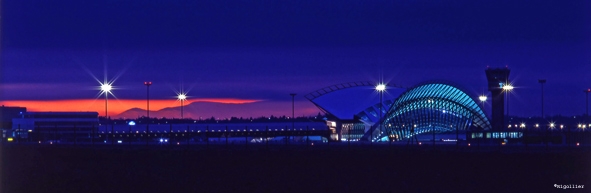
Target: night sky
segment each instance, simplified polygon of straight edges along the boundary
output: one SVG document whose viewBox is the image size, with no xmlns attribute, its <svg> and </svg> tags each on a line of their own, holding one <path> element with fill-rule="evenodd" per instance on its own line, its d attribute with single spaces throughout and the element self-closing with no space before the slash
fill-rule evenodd
<svg viewBox="0 0 591 193">
<path fill-rule="evenodd" d="M 515 89 L 509 100 L 512 115 L 539 117 L 541 101 L 539 79 L 548 79 L 545 88 L 546 115 L 579 115 L 585 112 L 585 95 L 583 91 L 591 86 L 591 2 L 582 0 L 566 1 L 533 0 L 529 1 L 498 0 L 490 1 L 443 1 L 421 0 L 375 1 L 324 1 L 308 0 L 287 2 L 254 0 L 230 1 L 207 0 L 199 1 L 102 0 L 98 1 L 61 0 L 57 1 L 5 0 L 2 4 L 0 103 L 9 106 L 25 106 L 31 110 L 76 111 L 97 111 L 104 114 L 103 97 L 99 96 L 97 79 L 103 82 L 106 71 L 109 80 L 115 79 L 113 92 L 119 101 L 110 96 L 109 108 L 113 108 L 113 116 L 129 108 L 145 108 L 146 88 L 143 81 L 153 81 L 149 94 L 154 101 L 153 110 L 181 105 L 174 97 L 182 88 L 188 92 L 190 102 L 206 101 L 216 103 L 249 104 L 248 108 L 228 108 L 218 111 L 213 105 L 190 116 L 264 116 L 291 115 L 291 93 L 296 93 L 296 115 L 316 115 L 319 111 L 303 97 L 307 93 L 334 84 L 356 81 L 381 81 L 409 87 L 428 80 L 448 80 L 464 86 L 473 95 L 487 93 L 484 70 L 488 67 L 509 67 Z M 376 93 L 369 90 L 366 95 L 376 97 Z"/>
</svg>

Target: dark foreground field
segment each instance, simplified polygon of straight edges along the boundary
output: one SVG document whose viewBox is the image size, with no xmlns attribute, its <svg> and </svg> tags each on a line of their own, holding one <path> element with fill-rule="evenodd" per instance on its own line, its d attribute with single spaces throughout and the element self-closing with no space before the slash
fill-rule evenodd
<svg viewBox="0 0 591 193">
<path fill-rule="evenodd" d="M 262 147 L 208 147 L 179 148 L 157 147 L 126 147 L 120 148 L 100 147 L 40 146 L 2 146 L 1 185 L 2 192 L 184 192 L 550 192 L 591 192 L 591 154 L 583 150 L 573 150 L 566 152 L 553 152 L 537 151 L 533 152 L 487 151 L 478 152 L 423 148 L 415 149 L 396 147 L 381 147 L 377 148 L 357 147 L 350 149 L 346 147 L 276 147 L 269 149 Z M 553 184 L 572 184 L 585 185 L 583 189 L 556 189 Z"/>
</svg>

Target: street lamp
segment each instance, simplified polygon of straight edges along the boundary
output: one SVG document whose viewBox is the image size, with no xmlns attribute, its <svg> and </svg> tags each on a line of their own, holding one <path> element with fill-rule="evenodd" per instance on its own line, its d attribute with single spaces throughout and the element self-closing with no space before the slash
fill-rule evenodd
<svg viewBox="0 0 591 193">
<path fill-rule="evenodd" d="M 108 111 L 107 113 L 108 105 L 108 92 L 109 94 L 112 89 L 112 87 L 109 83 L 105 83 L 101 85 L 101 90 L 105 95 L 105 119 L 108 119 Z"/>
<path fill-rule="evenodd" d="M 507 94 L 512 91 L 515 88 L 511 85 L 509 84 L 505 84 L 507 85 L 503 86 L 503 91 L 504 89 L 506 97 L 507 101 L 506 99 L 507 116 L 507 121 L 510 122 L 509 113 L 509 101 L 508 99 L 510 95 Z"/>
<path fill-rule="evenodd" d="M 547 130 L 552 130 L 552 132 L 554 128 L 555 129 L 556 124 L 553 122 L 552 121 L 549 125 L 549 127 L 550 128 L 546 129 L 546 135 L 545 140 L 546 144 L 546 148 L 548 148 L 548 139 L 549 141 L 548 137 L 549 139 L 548 133 L 549 131 Z"/>
<path fill-rule="evenodd" d="M 105 131 L 107 131 L 108 127 L 109 120 L 108 115 L 108 95 L 112 89 L 112 87 L 111 83 L 105 81 L 105 83 L 101 83 L 101 87 L 100 85 L 101 90 L 105 95 Z"/>
<path fill-rule="evenodd" d="M 379 111 L 378 125 L 379 123 L 380 128 L 380 132 L 383 132 L 382 123 L 381 124 L 382 117 L 383 95 L 384 90 L 385 92 L 386 87 L 387 86 L 383 84 L 379 84 L 374 88 L 379 92 L 380 96 Z M 372 143 L 373 141 L 373 130 L 372 132 Z M 392 140 L 388 139 L 390 142 L 391 144 L 391 141 Z"/>
<path fill-rule="evenodd" d="M 183 93 L 179 94 L 177 97 L 179 101 L 180 99 L 181 105 L 181 119 L 183 119 L 183 102 L 186 100 L 187 96 Z"/>
<path fill-rule="evenodd" d="M 144 82 L 144 85 L 148 86 L 147 87 L 147 120 L 146 131 L 146 135 L 150 136 L 149 131 L 149 126 L 150 120 L 149 111 L 150 113 L 149 108 L 149 88 L 152 84 L 152 82 Z M 148 144 L 149 139 L 147 136 L 146 140 L 146 144 Z"/>
<path fill-rule="evenodd" d="M 296 93 L 290 93 L 290 96 L 292 96 L 292 130 L 296 129 L 295 128 L 295 118 L 294 120 L 295 113 L 294 115 L 295 110 L 294 109 L 295 105 L 294 105 Z"/>
<path fill-rule="evenodd" d="M 591 91 L 591 89 L 588 89 L 584 91 L 586 94 L 586 111 L 585 118 L 585 122 L 588 122 L 589 111 L 589 107 L 588 104 L 589 104 L 588 100 L 588 96 Z"/>
<path fill-rule="evenodd" d="M 544 118 L 544 91 L 543 93 L 544 84 L 546 83 L 546 79 L 539 79 L 538 81 L 541 85 L 541 100 L 542 106 L 541 104 L 542 109 L 541 114 L 542 112 L 541 116 L 543 120 Z"/>
<path fill-rule="evenodd" d="M 144 85 L 148 86 L 147 87 L 147 116 L 149 119 L 149 98 L 150 100 L 149 95 L 149 88 L 152 84 L 152 82 L 144 82 Z"/>
<path fill-rule="evenodd" d="M 520 125 L 520 128 L 523 129 L 523 136 L 522 134 L 523 144 L 524 142 L 526 149 L 528 145 L 527 143 L 527 140 L 525 138 L 527 130 L 526 124 L 522 122 Z"/>
<path fill-rule="evenodd" d="M 488 97 L 484 95 L 480 95 L 482 96 L 479 96 L 479 100 L 481 101 L 482 107 L 483 113 L 484 111 L 484 103 L 486 102 L 487 98 Z"/>
</svg>

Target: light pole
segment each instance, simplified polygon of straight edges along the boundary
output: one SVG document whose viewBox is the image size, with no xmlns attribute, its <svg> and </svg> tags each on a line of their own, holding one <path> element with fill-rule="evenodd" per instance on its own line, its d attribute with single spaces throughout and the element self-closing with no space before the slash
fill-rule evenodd
<svg viewBox="0 0 591 193">
<path fill-rule="evenodd" d="M 588 100 L 588 96 L 591 91 L 591 89 L 588 89 L 584 91 L 586 94 L 586 111 L 585 118 L 585 122 L 589 122 L 588 120 L 589 112 L 589 108 L 588 104 L 589 104 Z"/>
<path fill-rule="evenodd" d="M 546 144 L 546 148 L 548 151 L 548 140 L 549 136 L 548 134 L 549 130 L 553 130 L 555 127 L 556 126 L 554 122 L 551 122 L 549 125 L 549 127 L 547 127 L 546 132 L 545 142 Z"/>
<path fill-rule="evenodd" d="M 484 108 L 484 103 L 486 102 L 487 98 L 487 96 L 486 95 L 482 95 L 480 96 L 479 97 L 479 101 L 480 99 L 482 106 L 482 110 L 484 114 L 485 112 L 485 117 L 486 115 Z M 479 129 L 478 138 L 478 147 L 479 149 L 480 142 L 480 138 L 484 137 L 485 136 L 483 131 L 479 131 L 482 129 Z M 479 135 L 482 134 L 482 136 Z"/>
<path fill-rule="evenodd" d="M 484 103 L 486 102 L 487 98 L 488 97 L 484 95 L 481 95 L 480 97 L 479 95 L 479 99 L 482 105 L 482 108 L 484 114 Z"/>
<path fill-rule="evenodd" d="M 106 84 L 102 84 L 101 87 L 102 92 L 104 92 L 105 96 L 105 119 L 108 120 L 108 111 L 107 113 L 108 107 L 108 94 L 112 88 L 112 86 L 108 83 L 104 83 Z"/>
<path fill-rule="evenodd" d="M 148 120 L 150 116 L 149 115 L 149 98 L 150 100 L 149 95 L 149 88 L 152 84 L 152 82 L 144 82 L 144 85 L 148 86 L 147 87 L 147 114 Z"/>
<path fill-rule="evenodd" d="M 522 135 L 523 140 L 523 144 L 524 143 L 526 148 L 528 147 L 527 143 L 525 139 L 525 132 L 527 132 L 527 128 L 525 123 L 521 123 L 520 126 L 521 129 L 523 129 L 524 135 Z"/>
<path fill-rule="evenodd" d="M 295 113 L 294 109 L 295 105 L 294 104 L 296 93 L 290 93 L 290 95 L 292 98 L 292 131 L 295 130 L 295 121 L 294 117 L 295 119 L 294 114 L 295 116 L 294 111 Z"/>
<path fill-rule="evenodd" d="M 152 82 L 144 82 L 144 85 L 148 86 L 147 87 L 147 120 L 146 131 L 146 135 L 149 136 L 149 126 L 150 120 L 149 111 L 150 113 L 149 108 L 149 88 L 152 84 Z M 148 136 L 146 139 L 146 144 L 148 144 L 149 138 Z"/>
<path fill-rule="evenodd" d="M 546 84 L 546 79 L 539 79 L 538 81 L 541 85 L 541 114 L 542 112 L 541 116 L 543 120 L 544 118 L 544 91 L 543 93 L 544 89 L 543 90 L 544 86 L 545 82 Z"/>
<path fill-rule="evenodd" d="M 105 93 L 105 132 L 107 132 L 109 119 L 108 116 L 108 94 L 112 88 L 112 87 L 109 82 L 108 84 L 107 82 L 101 85 L 101 91 Z"/>
<path fill-rule="evenodd" d="M 503 90 L 505 91 L 507 101 L 506 99 L 507 118 L 507 122 L 509 123 L 510 122 L 509 113 L 509 100 L 508 100 L 510 95 L 509 94 L 512 89 L 513 89 L 515 88 L 511 85 L 509 84 L 505 84 L 507 85 L 503 86 Z"/>
<path fill-rule="evenodd" d="M 380 127 L 380 132 L 383 132 L 383 124 L 381 123 L 382 117 L 383 95 L 383 93 L 386 88 L 387 87 L 383 84 L 378 84 L 375 89 L 379 92 L 380 99 L 379 108 L 379 114 L 378 123 Z M 373 130 L 372 133 L 372 142 L 373 144 Z M 391 141 L 390 139 L 387 140 Z"/>
<path fill-rule="evenodd" d="M 184 94 L 182 93 L 177 96 L 178 100 L 180 100 L 181 104 L 181 119 L 183 119 L 183 105 L 184 107 L 183 103 L 184 104 L 183 102 L 186 100 L 187 96 Z"/>
</svg>

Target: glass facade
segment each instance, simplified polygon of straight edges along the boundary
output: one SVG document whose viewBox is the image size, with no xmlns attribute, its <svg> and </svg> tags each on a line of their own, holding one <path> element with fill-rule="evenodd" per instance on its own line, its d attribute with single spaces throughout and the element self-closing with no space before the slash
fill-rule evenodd
<svg viewBox="0 0 591 193">
<path fill-rule="evenodd" d="M 433 132 L 437 133 L 460 130 L 467 130 L 471 127 L 479 128 L 483 130 L 488 130 L 492 128 L 488 119 L 477 102 L 465 92 L 449 83 L 439 82 L 428 82 L 411 88 L 401 95 L 391 106 L 382 120 L 382 127 L 377 124 L 372 126 L 373 134 L 378 134 L 372 139 L 377 140 L 388 137 L 393 140 L 401 140 L 412 137 L 414 135 Z M 375 132 L 383 127 L 382 131 Z"/>
<path fill-rule="evenodd" d="M 341 134 L 342 136 L 341 141 L 357 141 L 362 137 L 365 132 L 365 124 L 361 123 L 343 123 L 342 126 Z"/>
</svg>

